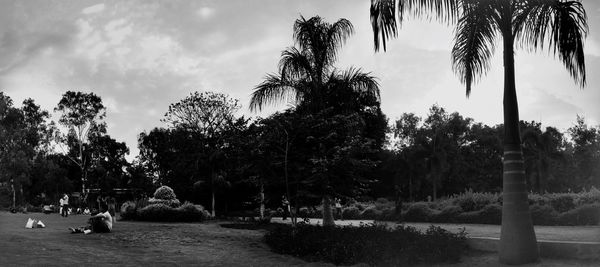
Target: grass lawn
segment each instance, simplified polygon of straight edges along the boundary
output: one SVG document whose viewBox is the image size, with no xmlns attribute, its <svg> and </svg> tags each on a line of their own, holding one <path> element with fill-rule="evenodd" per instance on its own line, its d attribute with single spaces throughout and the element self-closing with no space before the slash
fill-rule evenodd
<svg viewBox="0 0 600 267">
<path fill-rule="evenodd" d="M 264 232 L 219 227 L 217 222 L 199 223 L 178 223 L 116 222 L 112 233 L 102 234 L 71 234 L 67 227 L 85 225 L 88 217 L 84 215 L 74 215 L 64 218 L 57 214 L 31 213 L 27 214 L 0 212 L 0 266 L 38 265 L 43 266 L 89 265 L 150 266 L 178 266 L 182 265 L 207 266 L 258 266 L 321 265 L 308 263 L 296 258 L 271 252 L 262 239 Z M 27 218 L 39 219 L 45 224 L 46 228 L 25 229 Z"/>
<path fill-rule="evenodd" d="M 112 233 L 87 235 L 70 233 L 68 227 L 85 225 L 88 216 L 76 215 L 64 218 L 56 214 L 31 213 L 27 214 L 0 212 L 0 266 L 79 266 L 83 265 L 98 266 L 243 266 L 333 266 L 325 263 L 309 263 L 294 257 L 272 253 L 262 239 L 265 230 L 248 230 L 222 227 L 218 224 L 228 222 L 182 223 L 116 222 Z M 459 264 L 443 264 L 435 266 L 504 266 L 497 263 L 497 255 L 492 253 L 468 252 Z M 543 259 L 542 262 L 525 266 L 598 266 L 594 263 L 583 261 L 552 259 Z M 25 229 L 27 218 L 40 219 L 46 224 L 46 228 Z"/>
</svg>

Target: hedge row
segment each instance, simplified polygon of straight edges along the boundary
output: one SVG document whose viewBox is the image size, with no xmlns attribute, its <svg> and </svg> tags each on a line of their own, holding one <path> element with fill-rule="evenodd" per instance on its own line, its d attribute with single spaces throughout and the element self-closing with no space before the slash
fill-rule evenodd
<svg viewBox="0 0 600 267">
<path fill-rule="evenodd" d="M 402 266 L 420 263 L 458 262 L 466 246 L 465 232 L 454 234 L 441 228 L 432 226 L 424 233 L 418 231 L 414 228 L 402 226 L 392 229 L 387 228 L 381 225 L 368 225 L 357 227 L 325 227 L 300 224 L 296 229 L 286 225 L 272 229 L 265 235 L 265 241 L 275 252 L 300 257 L 310 261 L 321 261 L 330 262 L 339 265 L 350 265 L 360 263 L 366 263 L 372 266 Z"/>
<path fill-rule="evenodd" d="M 445 198 L 435 202 L 420 202 L 404 203 L 401 212 L 396 212 L 395 203 L 384 198 L 380 198 L 373 202 L 366 203 L 356 202 L 347 203 L 343 208 L 342 214 L 344 219 L 364 219 L 394 221 L 456 223 L 467 223 L 500 224 L 501 218 L 502 195 L 497 193 L 482 193 L 467 191 L 460 194 Z M 600 225 L 600 190 L 592 187 L 590 190 L 576 193 L 529 194 L 528 197 L 534 225 Z M 300 209 L 300 217 L 313 218 L 322 218 L 321 208 L 305 208 Z"/>
</svg>

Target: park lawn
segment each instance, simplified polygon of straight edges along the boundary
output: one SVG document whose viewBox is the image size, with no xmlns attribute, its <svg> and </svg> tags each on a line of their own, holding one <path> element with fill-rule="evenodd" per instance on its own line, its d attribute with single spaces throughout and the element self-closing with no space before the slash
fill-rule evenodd
<svg viewBox="0 0 600 267">
<path fill-rule="evenodd" d="M 67 227 L 85 225 L 88 215 L 74 215 L 64 218 L 56 214 L 31 213 L 27 214 L 0 212 L 0 266 L 9 266 L 38 265 L 43 266 L 90 265 L 149 266 L 181 266 L 289 266 L 322 265 L 322 263 L 308 263 L 300 259 L 271 252 L 262 239 L 265 232 L 223 228 L 217 222 L 198 223 L 158 223 L 118 221 L 115 225 L 112 233 L 102 234 L 71 234 Z M 40 219 L 47 228 L 25 229 L 27 218 Z"/>
<path fill-rule="evenodd" d="M 218 225 L 225 222 L 183 223 L 162 223 L 119 221 L 115 224 L 114 232 L 106 234 L 69 234 L 68 226 L 84 226 L 88 216 L 76 215 L 63 218 L 56 214 L 31 213 L 27 214 L 0 212 L 0 266 L 79 266 L 83 265 L 98 266 L 279 266 L 334 266 L 320 262 L 310 263 L 294 257 L 273 253 L 263 241 L 265 230 L 249 230 L 226 228 Z M 458 264 L 439 264 L 433 266 L 501 266 L 497 260 L 497 254 L 472 251 L 468 251 Z M 562 259 L 543 259 L 541 262 L 525 266 L 596 266 L 596 263 L 586 261 Z M 28 229 L 24 227 L 28 218 L 41 219 L 48 227 L 41 229 Z"/>
</svg>

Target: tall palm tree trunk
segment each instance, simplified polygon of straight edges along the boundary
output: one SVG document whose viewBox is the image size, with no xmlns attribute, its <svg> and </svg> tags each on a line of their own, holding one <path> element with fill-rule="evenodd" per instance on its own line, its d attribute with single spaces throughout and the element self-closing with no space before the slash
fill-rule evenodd
<svg viewBox="0 0 600 267">
<path fill-rule="evenodd" d="M 323 198 L 323 226 L 334 226 L 335 224 L 333 216 L 331 201 L 331 197 L 329 195 L 325 195 Z"/>
<path fill-rule="evenodd" d="M 523 264 L 537 261 L 539 257 L 537 243 L 528 203 L 526 181 L 519 129 L 519 117 L 515 81 L 513 36 L 510 24 L 508 21 L 503 32 L 504 52 L 504 97 L 503 101 L 504 115 L 504 149 L 503 172 L 503 192 L 502 221 L 499 256 L 500 262 L 508 264 Z"/>
</svg>

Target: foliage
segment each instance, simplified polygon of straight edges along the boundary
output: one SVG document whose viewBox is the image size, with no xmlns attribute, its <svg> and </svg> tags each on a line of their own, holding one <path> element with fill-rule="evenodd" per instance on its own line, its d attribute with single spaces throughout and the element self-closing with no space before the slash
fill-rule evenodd
<svg viewBox="0 0 600 267">
<path fill-rule="evenodd" d="M 373 266 L 403 266 L 408 264 L 446 262 L 457 262 L 466 247 L 464 232 L 456 234 L 451 233 L 438 227 L 431 227 L 424 233 L 418 231 L 414 228 L 410 227 L 399 226 L 393 229 L 389 229 L 381 225 L 363 225 L 359 227 L 327 227 L 304 225 L 300 225 L 295 229 L 287 225 L 270 230 L 265 236 L 266 243 L 277 253 L 289 254 L 301 257 L 311 261 L 324 261 L 333 263 L 337 265 L 348 265 L 360 263 L 366 263 Z"/>
<path fill-rule="evenodd" d="M 157 188 L 153 196 L 154 196 L 155 199 L 166 200 L 175 200 L 176 198 L 176 196 L 173 189 L 171 187 L 162 185 L 164 186 Z"/>
<path fill-rule="evenodd" d="M 600 203 L 595 204 L 587 204 L 565 212 L 561 213 L 558 219 L 561 225 L 600 225 Z"/>
<path fill-rule="evenodd" d="M 180 206 L 181 204 L 181 202 L 177 199 L 163 199 L 151 198 L 149 199 L 148 200 L 149 204 L 163 204 L 173 208 L 176 208 Z"/>
<path fill-rule="evenodd" d="M 186 202 L 178 208 L 173 208 L 167 205 L 163 204 L 151 204 L 145 207 L 138 210 L 136 216 L 136 220 L 145 221 L 175 222 L 193 222 L 202 221 L 206 219 L 208 214 L 203 208 L 202 206 L 196 205 Z"/>
</svg>

